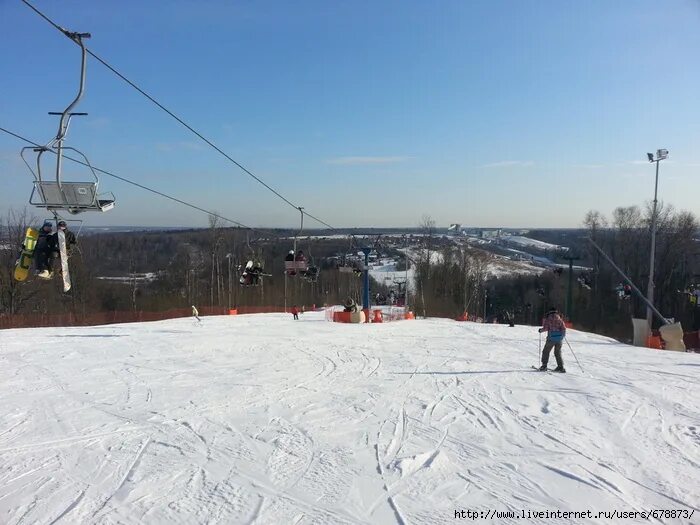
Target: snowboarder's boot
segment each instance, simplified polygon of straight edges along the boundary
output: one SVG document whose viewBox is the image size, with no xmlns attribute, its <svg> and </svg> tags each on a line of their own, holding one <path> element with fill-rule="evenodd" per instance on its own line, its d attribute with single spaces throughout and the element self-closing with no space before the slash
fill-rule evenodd
<svg viewBox="0 0 700 525">
<path fill-rule="evenodd" d="M 552 371 L 562 373 L 566 373 L 566 371 L 564 367 L 560 365 L 561 366 L 558 366 Z"/>
</svg>

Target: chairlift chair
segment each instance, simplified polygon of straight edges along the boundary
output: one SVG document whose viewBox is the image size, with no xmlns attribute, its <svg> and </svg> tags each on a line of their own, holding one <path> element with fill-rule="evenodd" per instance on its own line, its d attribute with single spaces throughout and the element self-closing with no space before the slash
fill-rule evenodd
<svg viewBox="0 0 700 525">
<path fill-rule="evenodd" d="M 263 263 L 257 255 L 250 243 L 250 233 L 249 229 L 246 233 L 246 244 L 250 253 L 250 261 L 252 265 L 251 269 L 258 268 L 261 270 L 255 273 L 250 272 L 251 277 L 250 282 L 246 282 L 245 276 L 249 275 L 249 269 L 247 265 L 239 281 L 242 287 L 257 287 L 263 285 L 263 277 L 267 275 L 262 272 L 263 267 Z"/>
<path fill-rule="evenodd" d="M 297 240 L 303 231 L 304 216 L 303 207 L 299 207 L 298 209 L 301 215 L 301 222 L 300 229 L 294 236 L 293 252 L 294 260 L 285 260 L 285 271 L 287 275 L 294 276 L 300 273 L 305 273 L 308 269 L 308 263 L 305 259 L 301 261 L 297 259 L 299 253 L 297 250 Z"/>
<path fill-rule="evenodd" d="M 88 115 L 86 113 L 72 112 L 82 97 L 85 85 L 87 52 L 82 39 L 90 38 L 90 33 L 73 33 L 65 31 L 63 32 L 81 47 L 82 58 L 81 63 L 80 83 L 78 92 L 74 99 L 62 113 L 49 112 L 50 115 L 60 115 L 59 127 L 56 136 L 44 146 L 38 147 L 24 147 L 21 151 L 22 158 L 34 177 L 34 186 L 29 201 L 31 205 L 53 212 L 55 216 L 60 211 L 76 214 L 87 211 L 96 211 L 105 212 L 115 208 L 115 197 L 112 193 L 99 194 L 99 178 L 96 172 L 85 155 L 75 148 L 64 146 L 64 142 L 72 117 Z M 80 162 L 90 169 L 93 180 L 77 182 L 63 180 L 62 165 L 64 150 L 69 150 L 74 152 L 82 158 Z M 41 164 L 41 156 L 48 151 L 56 154 L 56 180 L 46 180 L 42 177 Z M 32 168 L 25 155 L 30 150 L 36 154 L 36 169 Z"/>
<path fill-rule="evenodd" d="M 344 255 L 343 253 L 341 264 L 338 265 L 338 269 L 340 273 L 353 273 L 356 269 L 357 265 L 355 259 L 357 255 L 353 256 L 352 252 L 354 244 L 354 236 L 350 234 L 350 245 L 348 249 Z"/>
</svg>

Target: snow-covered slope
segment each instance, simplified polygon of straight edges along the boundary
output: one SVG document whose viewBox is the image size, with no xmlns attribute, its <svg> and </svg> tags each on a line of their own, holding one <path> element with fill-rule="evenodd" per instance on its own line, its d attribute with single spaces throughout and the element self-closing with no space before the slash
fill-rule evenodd
<svg viewBox="0 0 700 525">
<path fill-rule="evenodd" d="M 699 523 L 700 519 L 700 356 L 632 348 L 602 337 L 571 331 L 570 342 L 586 371 L 582 374 L 566 349 L 568 375 L 532 372 L 538 357 L 538 333 L 532 328 L 424 320 L 377 325 L 340 325 L 323 322 L 323 314 L 306 313 L 299 322 L 281 314 L 204 318 L 201 326 L 188 319 L 139 324 L 83 328 L 7 330 L 0 332 L 0 523 L 249 523 L 272 524 L 311 523 L 455 523 L 455 510 L 552 511 L 683 509 L 695 512 L 693 519 L 661 519 L 662 523 Z M 498 518 L 490 523 L 639 523 L 643 520 L 580 519 L 568 520 Z"/>
</svg>

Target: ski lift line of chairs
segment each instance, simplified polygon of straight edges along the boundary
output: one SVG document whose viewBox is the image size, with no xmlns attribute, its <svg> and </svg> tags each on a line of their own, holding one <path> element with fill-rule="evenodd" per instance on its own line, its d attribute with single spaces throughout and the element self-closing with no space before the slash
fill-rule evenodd
<svg viewBox="0 0 700 525">
<path fill-rule="evenodd" d="M 347 252 L 343 255 L 341 264 L 338 265 L 338 269 L 340 273 L 353 273 L 358 276 L 362 274 L 366 268 L 364 261 L 361 256 L 358 255 L 356 250 L 352 249 L 358 247 L 358 243 L 355 242 L 355 236 L 351 235 L 350 247 Z M 372 251 L 379 255 L 380 241 L 381 235 L 377 235 L 377 237 L 372 244 Z M 361 243 L 365 245 L 369 243 Z"/>
<path fill-rule="evenodd" d="M 112 193 L 99 194 L 99 177 L 87 158 L 83 153 L 75 148 L 63 145 L 72 117 L 88 115 L 84 112 L 71 112 L 83 97 L 86 74 L 86 61 L 87 51 L 83 42 L 83 38 L 91 38 L 89 33 L 65 33 L 81 47 L 81 65 L 79 89 L 74 99 L 63 112 L 49 112 L 50 115 L 60 115 L 59 127 L 56 136 L 43 147 L 30 146 L 22 148 L 21 157 L 34 177 L 34 185 L 29 202 L 33 206 L 46 209 L 56 214 L 61 211 L 76 214 L 87 211 L 107 212 L 115 207 L 115 197 Z M 63 180 L 62 165 L 64 150 L 70 150 L 82 157 L 84 163 L 89 169 L 94 180 L 77 182 Z M 45 180 L 42 176 L 41 165 L 41 156 L 48 151 L 56 154 L 56 181 Z M 29 149 L 36 154 L 36 170 L 32 168 L 25 155 Z"/>
<path fill-rule="evenodd" d="M 694 284 L 679 292 L 687 296 L 690 304 L 695 307 L 700 306 L 700 286 Z"/>
<path fill-rule="evenodd" d="M 285 258 L 285 275 L 292 277 L 299 275 L 309 282 L 317 282 L 319 271 L 318 267 L 312 264 L 310 266 L 306 257 L 301 249 L 297 250 L 297 241 L 304 228 L 304 214 L 303 207 L 298 207 L 301 217 L 300 230 L 294 235 L 294 245 Z"/>
<path fill-rule="evenodd" d="M 338 265 L 338 269 L 340 273 L 354 273 L 358 274 L 363 271 L 362 264 L 356 253 L 353 253 L 353 247 L 355 247 L 355 240 L 353 235 L 350 235 L 350 245 L 347 251 L 341 257 L 341 261 Z"/>
<path fill-rule="evenodd" d="M 620 283 L 616 286 L 615 290 L 619 299 L 629 300 L 632 295 L 632 287 L 628 284 L 624 284 Z"/>
<path fill-rule="evenodd" d="M 310 266 L 303 251 L 299 249 L 296 253 L 291 249 L 285 259 L 285 269 L 286 275 L 293 277 L 298 275 L 310 282 L 316 282 L 319 275 L 319 271 L 318 267 L 312 264 Z"/>
</svg>

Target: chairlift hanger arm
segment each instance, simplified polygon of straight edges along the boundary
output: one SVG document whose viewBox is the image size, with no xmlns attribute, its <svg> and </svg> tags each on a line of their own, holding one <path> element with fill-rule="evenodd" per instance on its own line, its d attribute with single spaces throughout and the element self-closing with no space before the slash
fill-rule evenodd
<svg viewBox="0 0 700 525">
<path fill-rule="evenodd" d="M 61 118 L 59 124 L 59 129 L 54 142 L 59 143 L 59 147 L 67 132 L 69 122 L 72 115 L 72 110 L 82 98 L 84 91 L 86 74 L 87 50 L 82 40 L 84 38 L 90 38 L 90 33 L 71 33 L 61 28 L 62 32 L 80 46 L 81 50 L 81 67 L 79 87 L 78 92 L 73 100 L 65 109 L 61 114 Z"/>
</svg>

